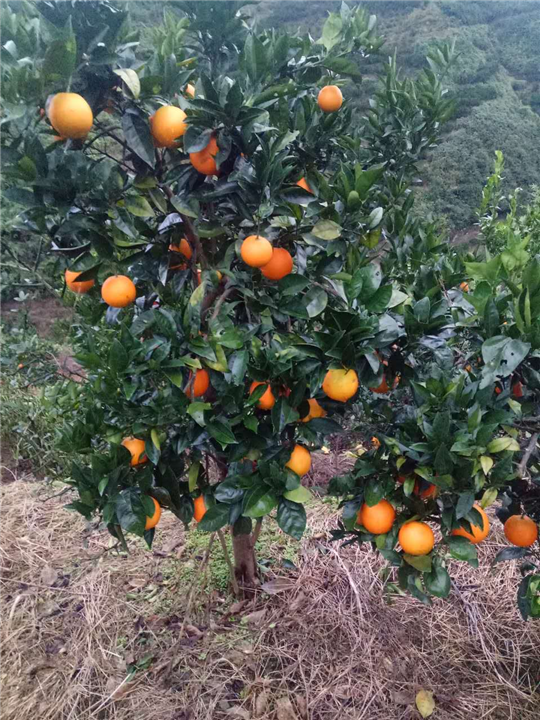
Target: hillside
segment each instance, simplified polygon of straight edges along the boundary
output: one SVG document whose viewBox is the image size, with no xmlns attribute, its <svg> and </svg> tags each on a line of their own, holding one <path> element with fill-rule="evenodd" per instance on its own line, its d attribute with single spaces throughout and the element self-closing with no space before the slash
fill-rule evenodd
<svg viewBox="0 0 540 720">
<path fill-rule="evenodd" d="M 386 43 L 381 54 L 381 61 L 396 51 L 399 62 L 406 72 L 414 72 L 424 65 L 426 51 L 437 42 L 455 40 L 458 57 L 449 79 L 451 90 L 456 100 L 456 114 L 448 126 L 443 140 L 422 168 L 423 192 L 420 203 L 426 210 L 446 215 L 452 228 L 460 229 L 473 221 L 482 185 L 492 166 L 495 150 L 501 149 L 505 155 L 507 188 L 526 187 L 540 183 L 540 3 L 536 0 L 525 2 L 379 2 L 364 3 L 371 13 L 376 14 Z M 316 38 L 328 12 L 339 10 L 339 2 L 267 2 L 257 6 L 261 23 L 270 26 L 284 24 L 309 30 Z M 370 89 L 368 81 L 355 92 L 360 95 Z"/>
</svg>

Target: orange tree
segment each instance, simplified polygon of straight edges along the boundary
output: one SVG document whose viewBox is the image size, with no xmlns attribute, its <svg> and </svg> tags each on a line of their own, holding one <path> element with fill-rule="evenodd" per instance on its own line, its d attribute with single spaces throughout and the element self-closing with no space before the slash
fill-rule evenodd
<svg viewBox="0 0 540 720">
<path fill-rule="evenodd" d="M 51 251 L 65 259 L 67 290 L 76 294 L 80 323 L 74 328 L 77 354 L 88 380 L 73 391 L 75 406 L 63 429 L 61 444 L 82 456 L 73 465 L 71 483 L 80 496 L 71 506 L 88 518 L 98 515 L 121 543 L 127 531 L 152 540 L 163 508 L 211 533 L 231 527 L 236 582 L 249 587 L 256 581 L 255 543 L 264 516 L 272 515 L 284 531 L 299 538 L 307 525 L 301 476 L 310 469 L 311 453 L 331 434 L 344 430 L 343 417 L 356 396 L 383 443 L 330 488 L 344 498 L 344 518 L 336 537 L 373 542 L 399 570 L 400 583 L 422 600 L 449 592 L 448 555 L 475 562 L 474 544 L 451 532 L 488 532 L 474 499 L 493 499 L 512 479 L 512 459 L 519 446 L 508 428 L 519 412 L 507 389 L 510 376 L 526 366 L 534 374 L 537 347 L 514 322 L 512 297 L 523 292 L 523 278 L 511 286 L 504 263 L 483 281 L 475 262 L 454 255 L 433 226 L 415 219 L 410 185 L 423 152 L 432 146 L 452 108 L 440 80 L 452 56 L 448 47 L 435 50 L 417 80 L 402 78 L 394 60 L 387 65 L 367 117 L 352 123 L 351 99 L 368 56 L 381 46 L 373 17 L 344 5 L 326 21 L 320 40 L 269 31 L 258 33 L 241 13 L 242 3 L 178 3 L 185 17 L 155 31 L 153 52 L 140 50 L 125 23 L 125 11 L 104 2 L 38 4 L 27 11 L 33 18 L 9 14 L 3 89 L 3 119 L 10 201 L 21 204 L 19 232 L 38 234 Z M 464 373 L 464 353 L 484 355 L 484 370 Z M 495 332 L 493 304 L 499 321 L 512 314 L 500 336 Z M 442 528 L 443 539 L 433 551 L 435 524 Z M 458 286 L 468 280 L 475 285 L 469 296 Z M 492 398 L 495 381 L 503 391 Z M 530 286 L 529 307 L 537 289 Z"/>
</svg>

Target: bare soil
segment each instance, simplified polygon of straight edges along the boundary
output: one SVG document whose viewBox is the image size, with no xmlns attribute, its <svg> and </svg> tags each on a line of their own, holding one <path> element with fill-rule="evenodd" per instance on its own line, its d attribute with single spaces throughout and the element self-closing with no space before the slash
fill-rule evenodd
<svg viewBox="0 0 540 720">
<path fill-rule="evenodd" d="M 19 318 L 26 312 L 28 315 L 29 321 L 36 329 L 37 334 L 42 337 L 47 338 L 51 336 L 51 332 L 54 322 L 58 320 L 66 320 L 71 321 L 73 317 L 73 309 L 62 304 L 59 299 L 52 297 L 46 297 L 26 301 L 22 303 L 14 301 L 9 301 L 2 303 L 1 314 L 2 321 L 7 322 L 13 322 Z"/>
</svg>

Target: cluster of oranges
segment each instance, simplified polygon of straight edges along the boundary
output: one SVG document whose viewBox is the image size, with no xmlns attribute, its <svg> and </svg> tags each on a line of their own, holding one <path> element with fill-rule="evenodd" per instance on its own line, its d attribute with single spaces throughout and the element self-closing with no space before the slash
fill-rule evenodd
<svg viewBox="0 0 540 720">
<path fill-rule="evenodd" d="M 252 235 L 245 238 L 242 243 L 240 251 L 243 261 L 248 265 L 255 268 L 259 268 L 264 276 L 268 279 L 275 281 L 281 280 L 284 277 L 292 272 L 293 266 L 293 260 L 291 255 L 285 248 L 274 248 L 268 239 L 259 235 Z"/>
</svg>

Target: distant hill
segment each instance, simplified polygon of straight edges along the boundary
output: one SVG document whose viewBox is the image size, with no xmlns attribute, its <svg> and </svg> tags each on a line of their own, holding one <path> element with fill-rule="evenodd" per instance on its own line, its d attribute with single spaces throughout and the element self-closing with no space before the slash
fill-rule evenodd
<svg viewBox="0 0 540 720">
<path fill-rule="evenodd" d="M 457 104 L 456 116 L 448 125 L 443 139 L 422 168 L 423 189 L 418 200 L 425 210 L 446 215 L 452 228 L 460 229 L 470 224 L 479 201 L 482 185 L 492 166 L 495 150 L 500 149 L 505 154 L 507 187 L 529 187 L 540 182 L 540 0 L 513 2 L 509 0 L 495 1 L 414 2 L 397 0 L 392 2 L 368 2 L 363 5 L 379 17 L 379 28 L 387 41 L 381 54 L 383 59 L 395 51 L 404 70 L 413 73 L 423 66 L 426 52 L 433 43 L 455 39 L 459 56 L 449 78 L 449 84 Z M 339 2 L 304 2 L 281 0 L 267 0 L 256 7 L 261 24 L 276 27 L 282 25 L 308 30 L 317 36 L 328 12 L 339 10 Z"/>
</svg>

